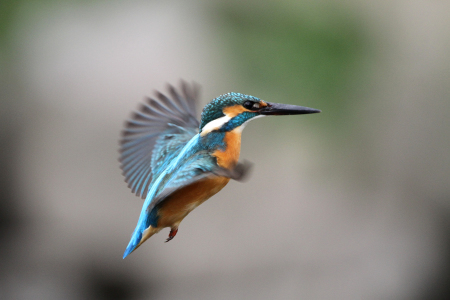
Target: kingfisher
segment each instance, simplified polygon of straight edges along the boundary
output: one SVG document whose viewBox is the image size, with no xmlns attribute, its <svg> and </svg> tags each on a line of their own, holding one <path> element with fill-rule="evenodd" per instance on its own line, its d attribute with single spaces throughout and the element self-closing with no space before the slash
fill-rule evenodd
<svg viewBox="0 0 450 300">
<path fill-rule="evenodd" d="M 180 222 L 195 208 L 220 191 L 231 179 L 241 181 L 251 168 L 249 163 L 239 161 L 242 131 L 249 121 L 260 117 L 319 113 L 320 110 L 306 107 L 268 102 L 253 96 L 233 92 L 224 94 L 212 100 L 202 110 L 200 122 L 196 118 L 196 108 L 200 86 L 182 81 L 180 90 L 168 84 L 168 96 L 157 91 L 156 97 L 147 99 L 125 124 L 120 143 L 120 162 L 125 180 L 133 193 L 145 200 L 135 230 L 122 258 L 127 256 L 153 235 L 157 233 L 163 228 L 170 227 L 170 232 L 166 242 L 172 240 L 177 233 Z"/>
</svg>

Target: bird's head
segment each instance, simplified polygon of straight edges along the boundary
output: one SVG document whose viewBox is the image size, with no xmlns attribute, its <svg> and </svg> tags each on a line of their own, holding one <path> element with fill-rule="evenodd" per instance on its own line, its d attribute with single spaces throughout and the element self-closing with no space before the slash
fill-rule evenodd
<svg viewBox="0 0 450 300">
<path fill-rule="evenodd" d="M 220 131 L 225 132 L 233 130 L 237 128 L 243 129 L 245 123 L 254 118 L 271 115 L 289 115 L 304 114 L 319 113 L 321 110 L 305 107 L 267 102 L 253 96 L 237 93 L 227 93 L 214 99 L 204 107 L 201 115 L 200 132 L 202 136 L 213 131 Z"/>
</svg>

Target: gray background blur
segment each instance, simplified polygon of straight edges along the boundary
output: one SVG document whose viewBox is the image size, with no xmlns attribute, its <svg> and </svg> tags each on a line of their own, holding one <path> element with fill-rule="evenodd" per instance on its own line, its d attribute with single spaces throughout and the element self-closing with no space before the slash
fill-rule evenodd
<svg viewBox="0 0 450 300">
<path fill-rule="evenodd" d="M 450 299 L 450 117 L 450 2 L 433 0 L 333 1 L 247 1 L 227 0 L 205 1 L 20 1 L 2 0 L 0 10 L 0 299 Z M 269 101 L 302 105 L 321 109 L 323 114 L 260 119 L 249 124 L 243 134 L 242 157 L 255 163 L 251 179 L 243 184 L 234 182 L 185 218 L 175 239 L 165 245 L 168 229 L 153 237 L 125 260 L 121 258 L 138 218 L 143 201 L 131 194 L 123 181 L 117 160 L 118 139 L 123 123 L 146 95 L 153 95 L 153 89 L 164 90 L 166 82 L 177 84 L 181 78 L 202 84 L 202 105 L 220 94 L 232 91 L 250 94 Z"/>
</svg>

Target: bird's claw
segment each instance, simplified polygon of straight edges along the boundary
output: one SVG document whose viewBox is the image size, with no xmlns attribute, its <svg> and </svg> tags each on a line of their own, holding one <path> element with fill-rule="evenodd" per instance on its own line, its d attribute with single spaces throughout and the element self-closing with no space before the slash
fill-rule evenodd
<svg viewBox="0 0 450 300">
<path fill-rule="evenodd" d="M 173 239 L 176 235 L 178 231 L 178 228 L 172 228 L 170 232 L 168 237 L 165 242 L 167 243 L 168 242 Z"/>
</svg>

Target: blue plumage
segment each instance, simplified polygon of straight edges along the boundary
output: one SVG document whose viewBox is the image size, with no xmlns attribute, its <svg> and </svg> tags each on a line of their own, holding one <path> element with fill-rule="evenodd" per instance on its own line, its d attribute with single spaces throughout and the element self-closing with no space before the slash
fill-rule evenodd
<svg viewBox="0 0 450 300">
<path fill-rule="evenodd" d="M 208 123 L 219 118 L 224 116 L 223 108 L 235 105 L 242 105 L 244 98 L 246 102 L 247 101 L 260 102 L 261 100 L 253 96 L 237 93 L 232 92 L 220 96 L 214 99 L 204 107 L 201 116 L 200 130 Z"/>
<path fill-rule="evenodd" d="M 137 248 L 147 239 L 165 227 L 171 228 L 168 240 L 172 239 L 177 233 L 179 224 L 186 215 L 196 207 L 223 188 L 230 179 L 240 180 L 248 167 L 238 163 L 242 125 L 257 116 L 314 113 L 320 111 L 303 107 L 266 102 L 253 96 L 236 93 L 228 93 L 214 99 L 203 108 L 200 124 L 195 117 L 196 105 L 198 94 L 198 86 L 190 86 L 183 82 L 181 88 L 181 93 L 169 85 L 170 98 L 158 92 L 156 93 L 158 100 L 148 98 L 126 123 L 121 142 L 120 157 L 121 166 L 125 180 L 136 195 L 145 199 L 138 222 L 124 255 L 124 258 Z"/>
<path fill-rule="evenodd" d="M 157 93 L 159 101 L 151 98 L 148 98 L 126 123 L 126 128 L 123 132 L 123 137 L 121 141 L 120 158 L 122 165 L 123 174 L 133 192 L 145 199 L 152 179 L 158 175 L 164 166 L 164 160 L 160 159 L 164 152 L 169 153 L 174 153 L 197 133 L 199 124 L 195 116 L 196 99 L 198 95 L 198 87 L 194 85 L 191 89 L 185 84 L 183 84 L 183 95 L 181 95 L 171 86 L 169 86 L 169 91 L 172 97 L 171 99 L 160 93 Z M 167 136 L 172 136 L 174 141 L 173 143 L 160 142 Z M 156 143 L 158 146 L 158 151 L 153 151 Z M 152 158 L 159 155 L 159 159 Z"/>
</svg>

